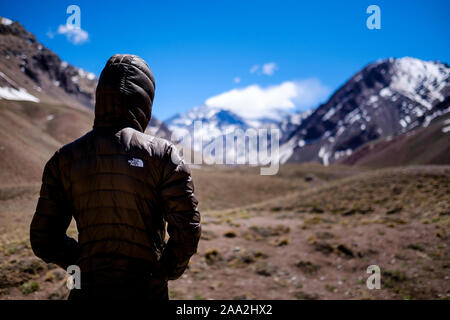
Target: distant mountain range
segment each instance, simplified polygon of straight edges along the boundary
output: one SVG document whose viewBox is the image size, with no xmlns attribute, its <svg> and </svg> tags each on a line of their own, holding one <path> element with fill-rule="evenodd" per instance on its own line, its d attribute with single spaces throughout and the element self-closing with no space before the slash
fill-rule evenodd
<svg viewBox="0 0 450 320">
<path fill-rule="evenodd" d="M 450 111 L 450 67 L 443 63 L 405 57 L 397 59 L 391 58 L 371 63 L 356 74 L 332 95 L 328 101 L 314 110 L 285 116 L 281 121 L 263 119 L 259 120 L 244 118 L 228 110 L 206 106 L 197 107 L 185 113 L 176 115 L 166 121 L 168 128 L 180 136 L 193 132 L 194 121 L 202 121 L 201 136 L 207 141 L 218 135 L 237 129 L 279 128 L 281 135 L 280 162 L 303 162 L 318 161 L 327 165 L 350 156 L 359 148 L 369 142 L 388 137 L 404 134 L 423 126 L 427 127 L 431 120 Z M 203 143 L 203 148 L 208 144 Z"/>
<path fill-rule="evenodd" d="M 235 133 L 239 130 L 244 133 L 249 129 L 268 129 L 266 139 L 270 147 L 271 133 L 269 129 L 274 128 L 279 128 L 281 122 L 268 118 L 245 118 L 229 110 L 220 108 L 203 105 L 203 106 L 196 107 L 186 113 L 178 114 L 165 121 L 166 125 L 173 134 L 175 141 L 181 141 L 182 144 L 186 144 L 194 150 L 199 152 L 203 151 L 206 156 L 214 156 L 219 151 L 215 149 L 217 137 L 221 137 L 223 141 L 223 161 L 226 161 L 225 156 L 234 158 L 231 164 L 241 163 L 246 163 L 249 152 L 249 150 L 258 152 L 259 148 L 259 144 L 248 144 L 246 148 L 237 148 L 233 150 L 225 149 L 227 137 L 235 138 Z M 184 140 L 189 136 L 191 140 Z M 195 128 L 196 124 L 202 124 Z M 285 124 L 288 130 L 289 125 Z M 194 134 L 194 128 L 196 129 Z"/>
<path fill-rule="evenodd" d="M 342 163 L 376 165 L 382 163 L 397 165 L 404 163 L 450 163 L 449 155 L 447 122 L 450 109 L 450 67 L 444 63 L 406 57 L 397 59 L 391 58 L 371 63 L 357 73 L 333 94 L 327 102 L 312 110 L 294 114 L 276 113 L 278 118 L 247 118 L 228 109 L 203 105 L 172 117 L 164 123 L 153 117 L 146 131 L 167 139 L 179 139 L 193 133 L 195 121 L 200 121 L 202 125 L 198 135 L 203 139 L 203 146 L 193 144 L 194 150 L 203 152 L 210 147 L 213 138 L 231 133 L 238 129 L 244 131 L 251 129 L 279 129 L 281 140 L 279 159 L 281 163 L 290 162 L 320 162 L 326 165 L 336 162 Z M 89 129 L 91 125 L 97 80 L 95 75 L 62 61 L 55 53 L 45 47 L 19 23 L 0 17 L 0 103 L 8 105 L 0 119 L 5 129 L 21 117 L 31 117 L 30 134 L 34 134 L 36 120 L 40 130 L 57 135 L 61 143 L 67 142 Z M 405 159 L 398 161 L 380 161 L 386 157 L 394 159 L 397 155 L 388 153 L 398 149 Z M 249 150 L 237 150 L 236 158 L 242 162 Z M 248 146 L 258 151 L 259 145 Z M 13 120 L 11 111 L 16 114 Z M 18 109 L 19 105 L 28 107 Z"/>
</svg>

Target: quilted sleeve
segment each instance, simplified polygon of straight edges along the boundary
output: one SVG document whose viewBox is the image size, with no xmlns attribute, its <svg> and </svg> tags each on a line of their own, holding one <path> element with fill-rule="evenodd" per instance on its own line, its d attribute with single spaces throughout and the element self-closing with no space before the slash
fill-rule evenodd
<svg viewBox="0 0 450 320">
<path fill-rule="evenodd" d="M 47 163 L 44 170 L 40 195 L 35 213 L 30 226 L 30 240 L 33 251 L 36 255 L 48 263 L 54 263 L 65 269 L 70 265 L 76 264 L 78 253 L 78 244 L 76 240 L 67 236 L 66 232 L 72 218 L 69 204 L 68 204 L 60 178 L 58 164 L 59 152 L 56 152 L 53 156 Z"/>
<path fill-rule="evenodd" d="M 176 148 L 172 144 L 168 149 L 166 156 L 163 172 L 163 181 L 161 191 L 161 196 L 163 203 L 165 214 L 165 219 L 168 225 L 167 229 L 170 237 L 162 257 L 162 265 L 167 273 L 169 280 L 174 280 L 178 278 L 182 275 L 186 268 L 192 255 L 196 252 L 201 233 L 200 214 L 197 208 L 198 202 L 194 194 L 194 187 L 189 168 L 179 156 Z"/>
</svg>

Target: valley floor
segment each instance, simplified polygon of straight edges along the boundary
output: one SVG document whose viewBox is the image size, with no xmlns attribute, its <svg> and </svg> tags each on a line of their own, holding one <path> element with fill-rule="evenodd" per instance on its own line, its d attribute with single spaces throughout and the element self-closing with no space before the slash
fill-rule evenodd
<svg viewBox="0 0 450 320">
<path fill-rule="evenodd" d="M 189 268 L 182 278 L 169 284 L 171 299 L 450 299 L 450 197 L 450 166 L 428 166 L 385 169 L 373 171 L 355 167 L 335 166 L 305 165 L 285 165 L 276 177 L 261 177 L 257 168 L 208 168 L 192 170 L 202 213 L 203 233 L 198 252 L 192 259 Z M 14 187 L 0 187 L 0 299 L 64 299 L 68 292 L 65 286 L 66 272 L 34 257 L 29 245 L 28 230 L 37 199 L 39 183 Z M 366 285 L 368 265 L 378 265 L 381 270 L 381 289 L 369 290 Z M 77 233 L 73 224 L 68 231 L 72 236 Z"/>
</svg>

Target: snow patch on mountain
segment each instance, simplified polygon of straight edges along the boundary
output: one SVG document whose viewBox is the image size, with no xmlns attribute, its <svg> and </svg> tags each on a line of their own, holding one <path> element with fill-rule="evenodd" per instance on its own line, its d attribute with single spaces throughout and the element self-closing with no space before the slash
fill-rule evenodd
<svg viewBox="0 0 450 320">
<path fill-rule="evenodd" d="M 32 95 L 24 88 L 20 88 L 18 84 L 7 76 L 2 72 L 0 72 L 0 77 L 1 83 L 7 84 L 7 86 L 0 87 L 0 99 L 26 101 L 39 102 L 40 100 L 36 97 Z"/>
<path fill-rule="evenodd" d="M 0 87 L 0 99 L 13 100 L 28 101 L 37 102 L 41 101 L 38 98 L 28 93 L 26 89 L 22 88 L 17 89 L 9 87 Z"/>
<path fill-rule="evenodd" d="M 392 91 L 397 92 L 413 100 L 418 102 L 424 106 L 430 111 L 433 107 L 432 103 L 436 101 L 443 101 L 444 97 L 440 91 L 448 84 L 445 80 L 449 78 L 449 68 L 442 64 L 438 64 L 433 62 L 421 61 L 421 60 L 409 57 L 399 59 L 395 60 L 394 67 L 394 75 L 390 87 Z"/>
<path fill-rule="evenodd" d="M 13 21 L 7 18 L 3 17 L 0 18 L 0 23 L 4 25 L 10 25 L 14 22 Z"/>
</svg>

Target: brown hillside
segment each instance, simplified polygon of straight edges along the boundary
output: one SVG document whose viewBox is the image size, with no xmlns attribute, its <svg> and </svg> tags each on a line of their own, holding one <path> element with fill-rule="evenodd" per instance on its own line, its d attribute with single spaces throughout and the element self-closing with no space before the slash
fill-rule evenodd
<svg viewBox="0 0 450 320">
<path fill-rule="evenodd" d="M 0 100 L 0 133 L 2 137 L 0 144 L 0 187 L 13 186 L 39 182 L 41 178 L 43 167 L 52 154 L 63 144 L 67 143 L 90 130 L 93 120 L 93 114 L 89 111 L 61 105 L 20 101 L 10 101 Z"/>
<path fill-rule="evenodd" d="M 444 128 L 450 126 L 449 120 L 450 115 L 447 114 L 433 120 L 429 126 L 417 128 L 416 130 L 404 134 L 367 143 L 350 156 L 344 159 L 341 163 L 348 165 L 356 165 L 379 168 L 383 167 L 407 165 L 428 164 L 450 164 L 450 132 L 444 132 Z"/>
</svg>

